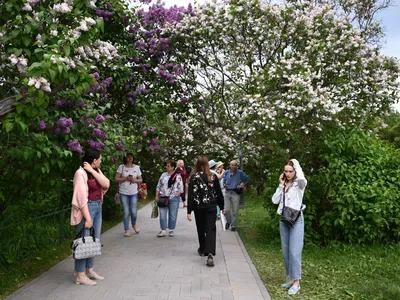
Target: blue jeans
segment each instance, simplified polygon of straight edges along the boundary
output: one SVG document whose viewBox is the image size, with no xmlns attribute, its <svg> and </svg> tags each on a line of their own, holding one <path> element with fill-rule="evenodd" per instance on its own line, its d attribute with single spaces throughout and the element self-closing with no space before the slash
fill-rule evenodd
<svg viewBox="0 0 400 300">
<path fill-rule="evenodd" d="M 240 197 L 241 196 L 234 191 L 232 190 L 226 190 L 225 193 L 225 200 L 224 207 L 226 214 L 225 214 L 227 221 L 227 223 L 230 223 L 232 228 L 236 228 L 237 226 L 237 219 L 239 207 Z M 232 217 L 230 211 L 232 205 Z"/>
<path fill-rule="evenodd" d="M 129 230 L 129 216 L 131 216 L 131 220 L 132 226 L 136 225 L 137 215 L 137 210 L 138 194 L 130 195 L 120 194 L 120 199 L 123 210 L 123 218 L 124 228 L 125 230 Z"/>
<path fill-rule="evenodd" d="M 304 237 L 304 218 L 302 212 L 301 215 L 295 224 L 294 227 L 290 227 L 281 222 L 280 223 L 280 229 L 281 243 L 284 261 L 286 273 L 288 277 L 292 280 L 301 280 L 301 273 L 302 253 Z"/>
<path fill-rule="evenodd" d="M 176 197 L 174 197 L 170 199 L 168 207 L 161 207 L 159 208 L 160 218 L 160 226 L 163 231 L 167 228 L 170 230 L 174 230 L 176 228 L 176 224 L 179 206 L 180 201 L 180 197 L 174 196 Z M 167 223 L 167 214 L 168 216 L 168 226 Z"/>
<path fill-rule="evenodd" d="M 87 206 L 88 204 L 88 209 L 92 220 L 96 238 L 100 238 L 101 233 L 102 217 L 102 200 L 89 200 Z M 93 268 L 94 262 L 94 257 L 84 259 L 75 259 L 75 272 L 85 272 L 85 269 Z M 76 233 L 79 233 L 84 226 L 86 221 L 84 217 L 81 222 L 76 226 Z M 89 229 L 85 229 L 85 236 L 90 235 Z"/>
</svg>

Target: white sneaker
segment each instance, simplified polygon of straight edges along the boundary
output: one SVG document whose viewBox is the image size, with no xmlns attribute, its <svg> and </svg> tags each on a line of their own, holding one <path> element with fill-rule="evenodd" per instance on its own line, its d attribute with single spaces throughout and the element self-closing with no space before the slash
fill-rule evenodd
<svg viewBox="0 0 400 300">
<path fill-rule="evenodd" d="M 159 237 L 165 237 L 167 235 L 166 230 L 162 230 L 156 235 Z"/>
<path fill-rule="evenodd" d="M 174 230 L 170 230 L 169 233 L 169 237 L 173 237 L 174 235 Z"/>
</svg>

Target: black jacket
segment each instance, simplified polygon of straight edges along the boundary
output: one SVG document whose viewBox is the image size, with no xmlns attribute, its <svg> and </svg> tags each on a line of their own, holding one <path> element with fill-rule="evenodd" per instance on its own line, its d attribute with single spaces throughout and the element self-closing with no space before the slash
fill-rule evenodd
<svg viewBox="0 0 400 300">
<path fill-rule="evenodd" d="M 221 190 L 220 183 L 216 175 L 212 173 L 212 182 L 208 184 L 208 180 L 206 174 L 202 173 L 196 173 L 190 177 L 189 181 L 188 192 L 188 202 L 187 213 L 190 214 L 194 210 L 198 209 L 214 207 L 218 205 L 222 211 L 224 208 L 224 198 Z"/>
</svg>

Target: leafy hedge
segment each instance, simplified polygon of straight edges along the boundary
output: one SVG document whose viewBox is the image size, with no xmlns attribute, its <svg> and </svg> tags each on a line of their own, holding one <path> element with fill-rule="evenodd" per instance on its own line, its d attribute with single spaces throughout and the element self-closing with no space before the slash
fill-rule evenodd
<svg viewBox="0 0 400 300">
<path fill-rule="evenodd" d="M 325 133 L 322 137 L 317 149 L 319 165 L 317 169 L 309 169 L 307 165 L 302 165 L 308 180 L 304 201 L 307 206 L 305 211 L 306 229 L 307 236 L 314 241 L 325 243 L 334 240 L 361 244 L 398 242 L 400 234 L 400 167 L 400 152 L 390 144 L 359 130 L 347 130 L 347 131 Z M 276 206 L 271 204 L 271 197 L 278 183 L 268 187 L 267 192 L 266 206 L 269 212 L 267 217 L 271 219 L 271 213 L 276 211 Z M 278 177 L 278 170 L 272 176 Z"/>
</svg>

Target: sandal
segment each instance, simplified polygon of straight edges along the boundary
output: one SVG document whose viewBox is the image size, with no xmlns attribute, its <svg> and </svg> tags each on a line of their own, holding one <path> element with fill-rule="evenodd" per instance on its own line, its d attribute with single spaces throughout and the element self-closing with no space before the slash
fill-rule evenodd
<svg viewBox="0 0 400 300">
<path fill-rule="evenodd" d="M 130 237 L 130 232 L 129 231 L 125 231 L 124 236 L 126 237 Z"/>
<path fill-rule="evenodd" d="M 132 227 L 136 234 L 139 234 L 140 233 L 140 229 L 135 226 L 132 226 Z"/>
</svg>

